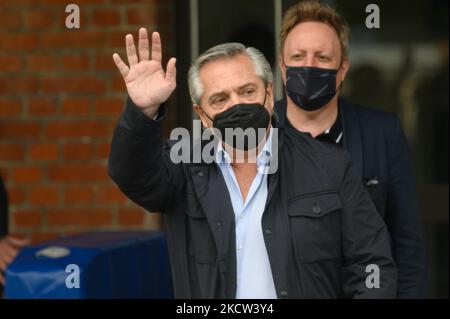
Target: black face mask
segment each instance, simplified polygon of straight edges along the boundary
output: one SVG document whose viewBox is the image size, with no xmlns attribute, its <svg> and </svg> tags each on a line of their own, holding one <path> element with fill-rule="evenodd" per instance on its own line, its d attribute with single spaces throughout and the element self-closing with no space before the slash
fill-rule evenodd
<svg viewBox="0 0 450 319">
<path fill-rule="evenodd" d="M 259 145 L 266 134 L 259 134 L 262 128 L 265 132 L 269 125 L 270 121 L 270 114 L 264 106 L 266 99 L 266 95 L 263 104 L 256 103 L 246 104 L 237 104 L 216 115 L 214 119 L 211 119 L 209 115 L 205 112 L 206 116 L 213 122 L 213 128 L 214 128 L 220 131 L 222 140 L 223 141 L 234 148 L 246 151 Z M 247 128 L 253 129 L 256 135 L 256 145 L 254 140 L 250 143 L 248 135 L 244 134 L 243 137 L 243 142 L 239 137 L 233 136 L 233 139 L 229 136 L 230 141 L 226 140 L 226 128 L 235 129 L 242 129 L 244 133 Z"/>
<path fill-rule="evenodd" d="M 288 95 L 297 106 L 307 111 L 314 111 L 319 109 L 326 105 L 337 93 L 336 86 L 336 78 L 337 70 L 312 67 L 294 67 L 286 66 L 286 90 Z"/>
</svg>

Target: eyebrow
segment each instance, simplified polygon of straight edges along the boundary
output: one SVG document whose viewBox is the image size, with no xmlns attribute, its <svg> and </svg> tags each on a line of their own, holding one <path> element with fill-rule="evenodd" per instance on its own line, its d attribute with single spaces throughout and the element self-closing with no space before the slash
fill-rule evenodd
<svg viewBox="0 0 450 319">
<path fill-rule="evenodd" d="M 325 50 L 318 50 L 317 52 L 316 50 L 314 54 L 317 55 L 317 54 L 332 55 L 333 53 L 333 52 Z"/>
<path fill-rule="evenodd" d="M 249 87 L 257 87 L 257 83 L 253 82 L 248 82 L 238 87 L 237 90 L 239 92 Z M 222 91 L 221 92 L 217 92 L 213 94 L 208 98 L 208 102 L 211 103 L 214 98 L 223 96 L 228 95 L 226 92 Z"/>
<path fill-rule="evenodd" d="M 325 54 L 329 55 L 333 54 L 332 50 L 326 49 L 318 49 L 320 50 L 315 50 L 313 51 L 314 55 L 321 54 Z M 307 53 L 307 50 L 303 49 L 297 49 L 295 50 L 288 55 L 295 55 L 300 53 L 303 54 Z"/>
<path fill-rule="evenodd" d="M 208 102 L 211 103 L 212 103 L 215 98 L 224 96 L 227 94 L 224 92 L 219 92 L 215 93 L 208 98 Z"/>
</svg>

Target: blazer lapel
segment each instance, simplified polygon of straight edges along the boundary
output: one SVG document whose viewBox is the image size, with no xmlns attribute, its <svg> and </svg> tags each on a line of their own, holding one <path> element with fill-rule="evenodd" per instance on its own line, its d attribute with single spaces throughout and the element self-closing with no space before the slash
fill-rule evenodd
<svg viewBox="0 0 450 319">
<path fill-rule="evenodd" d="M 343 130 L 343 145 L 345 149 L 349 151 L 352 161 L 356 168 L 362 179 L 363 173 L 363 163 L 362 140 L 362 134 L 361 125 L 358 116 L 352 106 L 340 99 L 339 102 L 339 111 L 341 115 Z"/>
<path fill-rule="evenodd" d="M 277 121 L 279 126 L 283 128 L 286 124 L 287 110 L 287 100 L 285 96 L 283 99 L 276 102 L 274 106 L 275 116 L 276 121 Z"/>
</svg>

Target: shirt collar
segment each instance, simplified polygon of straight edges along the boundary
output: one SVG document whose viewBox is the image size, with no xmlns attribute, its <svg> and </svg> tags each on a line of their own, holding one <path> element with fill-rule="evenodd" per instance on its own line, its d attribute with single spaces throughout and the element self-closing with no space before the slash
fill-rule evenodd
<svg viewBox="0 0 450 319">
<path fill-rule="evenodd" d="M 336 120 L 331 127 L 315 137 L 318 140 L 341 145 L 342 143 L 343 133 L 342 122 L 341 113 L 338 108 L 338 114 Z M 286 119 L 286 125 L 291 128 L 295 129 L 287 118 Z"/>
<path fill-rule="evenodd" d="M 341 119 L 340 113 L 338 110 L 338 114 L 336 120 L 331 127 L 326 130 L 322 133 L 317 136 L 316 135 L 316 139 L 332 143 L 340 144 L 342 140 L 343 134 Z"/>
</svg>

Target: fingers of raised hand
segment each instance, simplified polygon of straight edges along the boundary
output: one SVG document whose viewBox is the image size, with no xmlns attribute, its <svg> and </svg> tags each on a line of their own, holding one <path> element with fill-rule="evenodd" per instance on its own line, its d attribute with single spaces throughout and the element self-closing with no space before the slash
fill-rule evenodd
<svg viewBox="0 0 450 319">
<path fill-rule="evenodd" d="M 162 47 L 161 43 L 160 34 L 157 32 L 153 32 L 152 35 L 152 52 L 151 56 L 152 60 L 154 60 L 160 63 L 161 63 L 162 59 Z"/>
<path fill-rule="evenodd" d="M 171 58 L 168 62 L 167 64 L 166 75 L 166 80 L 170 82 L 175 84 L 176 80 L 176 60 L 175 58 Z"/>
<path fill-rule="evenodd" d="M 140 28 L 139 31 L 139 40 L 138 44 L 139 48 L 139 57 L 140 61 L 147 60 L 149 60 L 149 42 L 148 38 L 147 29 L 145 28 Z"/>
<path fill-rule="evenodd" d="M 118 69 L 123 77 L 126 77 L 129 71 L 129 67 L 125 64 L 117 53 L 114 53 L 113 55 L 113 59 Z"/>
<path fill-rule="evenodd" d="M 126 51 L 128 60 L 130 67 L 138 63 L 138 58 L 135 45 L 134 42 L 133 35 L 129 34 L 127 34 L 125 38 L 126 46 Z"/>
</svg>

